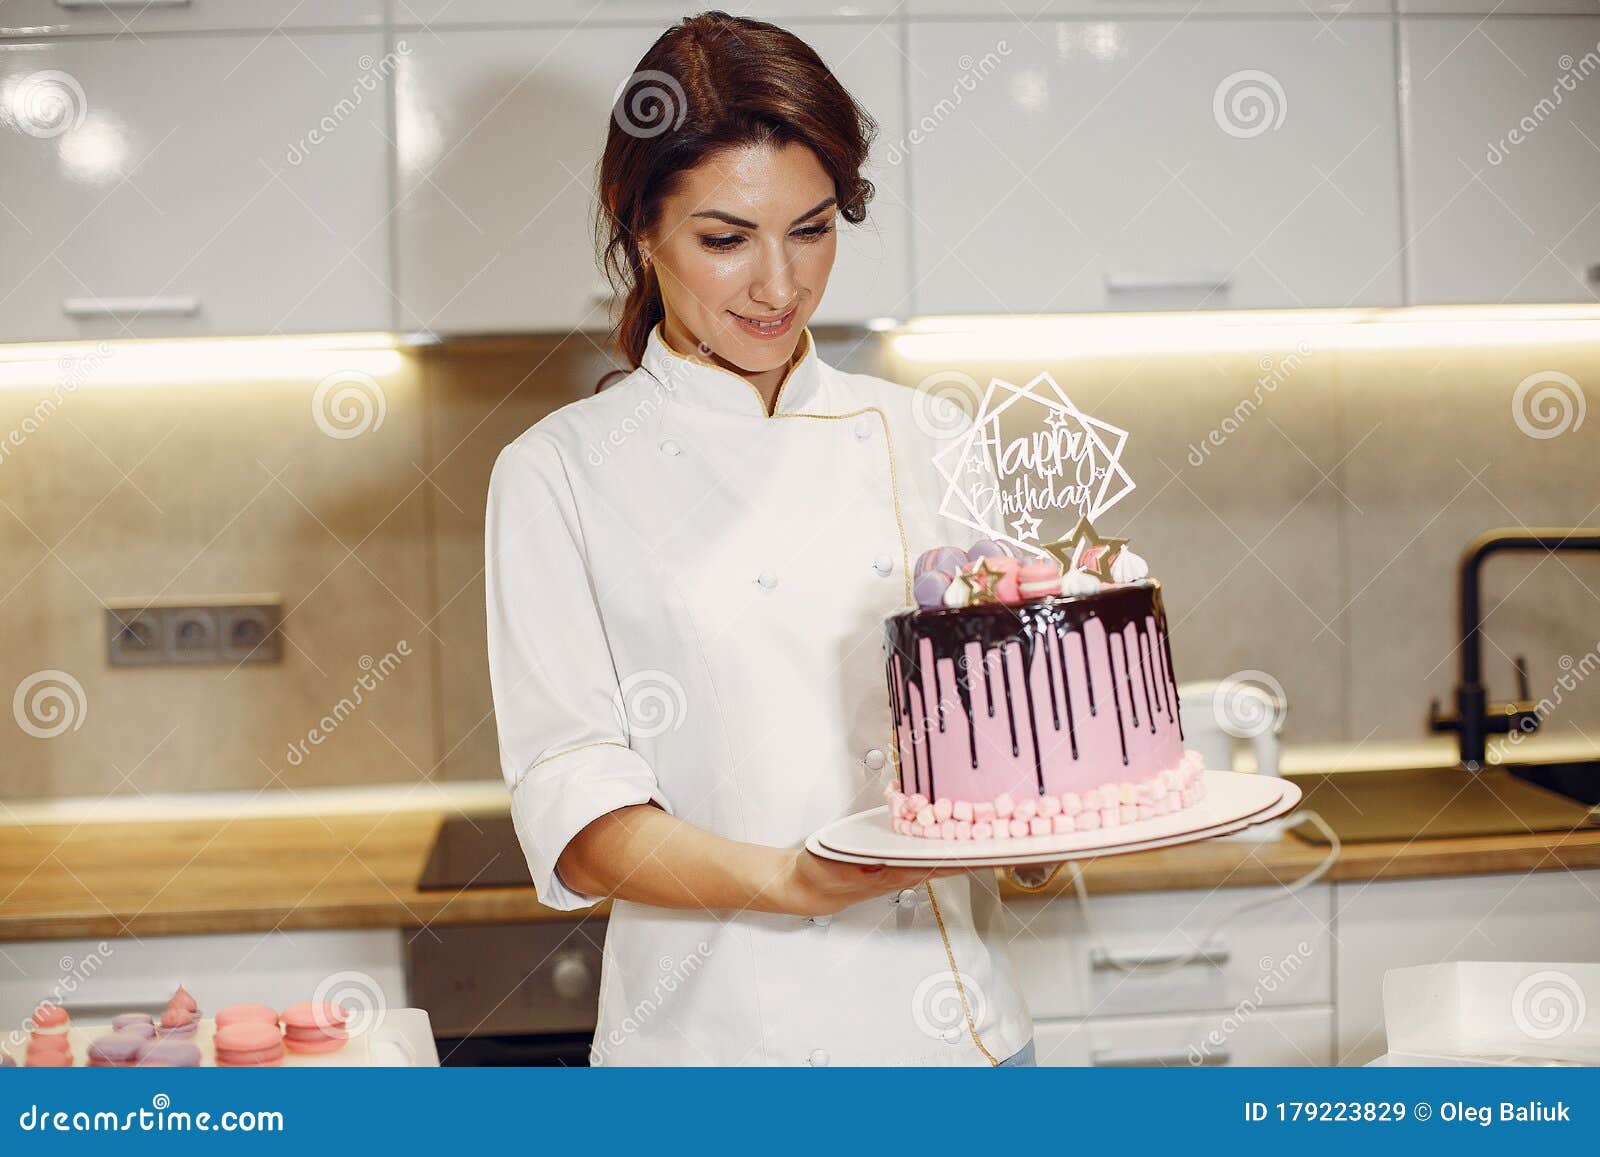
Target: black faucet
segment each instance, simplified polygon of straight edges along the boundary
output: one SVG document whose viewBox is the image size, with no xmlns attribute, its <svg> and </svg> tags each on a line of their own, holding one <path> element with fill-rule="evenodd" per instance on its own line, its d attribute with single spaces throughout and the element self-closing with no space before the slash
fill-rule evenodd
<svg viewBox="0 0 1600 1157">
<path fill-rule="evenodd" d="M 1429 722 L 1431 732 L 1458 732 L 1461 767 L 1474 773 L 1484 766 L 1487 735 L 1537 731 L 1542 719 L 1530 698 L 1526 662 L 1520 655 L 1514 662 L 1518 681 L 1518 700 L 1491 704 L 1481 680 L 1481 615 L 1480 572 L 1483 563 L 1495 553 L 1518 551 L 1561 552 L 1600 551 L 1600 530 L 1580 528 L 1501 528 L 1484 533 L 1464 550 L 1459 564 L 1460 678 L 1455 691 L 1456 712 L 1442 715 L 1437 699 L 1430 705 Z"/>
</svg>

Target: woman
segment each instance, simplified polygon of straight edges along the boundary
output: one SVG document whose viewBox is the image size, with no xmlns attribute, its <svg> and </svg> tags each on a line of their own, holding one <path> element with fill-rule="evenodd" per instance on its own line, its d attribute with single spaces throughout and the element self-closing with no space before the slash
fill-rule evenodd
<svg viewBox="0 0 1600 1157">
<path fill-rule="evenodd" d="M 627 291 L 617 346 L 635 370 L 613 386 L 547 416 L 506 447 L 495 464 L 488 499 L 486 561 L 489 655 L 501 754 L 515 821 L 542 902 L 567 911 L 613 897 L 592 1061 L 634 1064 L 1031 1064 L 1031 1022 L 1005 956 L 1005 919 L 991 873 L 862 867 L 821 859 L 802 849 L 805 837 L 832 820 L 879 803 L 895 757 L 881 653 L 882 620 L 909 603 L 912 551 L 971 537 L 939 515 L 931 456 L 938 446 L 913 418 L 911 390 L 820 363 L 807 327 L 834 265 L 837 221 L 860 224 L 873 188 L 860 174 L 875 126 L 806 44 L 776 26 L 714 12 L 683 21 L 656 41 L 634 75 L 657 99 L 649 125 L 627 90 L 620 96 L 599 173 L 605 265 Z"/>
</svg>

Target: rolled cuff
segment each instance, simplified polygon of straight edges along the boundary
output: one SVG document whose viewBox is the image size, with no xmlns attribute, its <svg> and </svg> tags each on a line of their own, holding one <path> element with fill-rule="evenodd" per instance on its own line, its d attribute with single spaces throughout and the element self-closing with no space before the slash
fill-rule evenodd
<svg viewBox="0 0 1600 1157">
<path fill-rule="evenodd" d="M 557 860 L 571 840 L 593 820 L 625 806 L 654 803 L 670 813 L 671 808 L 661 794 L 655 776 L 644 759 L 627 746 L 614 742 L 601 742 L 550 755 L 533 766 L 511 790 L 511 814 L 540 902 L 549 908 L 565 911 L 591 907 L 605 897 L 584 895 L 565 886 L 556 870 Z"/>
</svg>

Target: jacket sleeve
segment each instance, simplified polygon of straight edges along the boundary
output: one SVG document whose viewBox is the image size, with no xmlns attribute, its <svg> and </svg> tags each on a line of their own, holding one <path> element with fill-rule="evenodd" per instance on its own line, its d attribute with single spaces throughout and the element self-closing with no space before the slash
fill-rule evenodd
<svg viewBox="0 0 1600 1157">
<path fill-rule="evenodd" d="M 572 891 L 560 880 L 555 863 L 571 839 L 594 819 L 622 807 L 653 802 L 671 811 L 647 762 L 629 746 L 616 672 L 586 557 L 584 534 L 567 471 L 555 443 L 533 431 L 505 447 L 492 470 L 486 509 L 485 566 L 488 659 L 502 773 L 511 795 L 511 814 L 541 902 L 562 911 L 591 906 L 601 898 Z"/>
</svg>

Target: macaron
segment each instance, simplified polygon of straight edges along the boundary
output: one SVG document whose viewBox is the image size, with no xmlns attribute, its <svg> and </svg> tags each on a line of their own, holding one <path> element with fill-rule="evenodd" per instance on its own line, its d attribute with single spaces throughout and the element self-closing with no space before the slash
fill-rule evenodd
<svg viewBox="0 0 1600 1157">
<path fill-rule="evenodd" d="M 1017 576 L 1020 593 L 1024 599 L 1054 596 L 1059 593 L 1062 574 L 1060 565 L 1051 559 L 1024 563 L 1017 572 Z"/>
<path fill-rule="evenodd" d="M 348 1038 L 347 1013 L 341 1006 L 330 1002 L 302 1002 L 285 1008 L 282 1013 L 285 1045 L 292 1051 L 299 1053 L 328 1053 L 343 1047 Z"/>
<path fill-rule="evenodd" d="M 17 1067 L 17 1062 L 8 1054 L 0 1052 L 0 1067 Z"/>
<path fill-rule="evenodd" d="M 48 1050 L 40 1052 L 30 1050 L 24 1058 L 24 1067 L 72 1067 L 74 1062 L 69 1051 Z"/>
<path fill-rule="evenodd" d="M 232 1067 L 278 1065 L 283 1061 L 285 1040 L 277 1026 L 245 1021 L 218 1028 L 213 1039 L 216 1062 L 219 1066 Z"/>
<path fill-rule="evenodd" d="M 241 1003 L 226 1006 L 216 1013 L 215 1024 L 219 1028 L 238 1023 L 257 1023 L 278 1026 L 279 1014 L 277 1010 L 264 1004 Z"/>
<path fill-rule="evenodd" d="M 87 1047 L 87 1065 L 91 1067 L 132 1067 L 146 1043 L 145 1039 L 130 1033 L 114 1032 L 95 1039 Z"/>
<path fill-rule="evenodd" d="M 187 1041 L 165 1040 L 143 1041 L 135 1062 L 138 1067 L 198 1067 L 200 1063 L 200 1051 L 197 1045 Z"/>
<path fill-rule="evenodd" d="M 112 1020 L 111 1024 L 114 1031 L 122 1030 L 133 1024 L 152 1025 L 154 1019 L 151 1014 L 143 1012 L 129 1012 L 116 1015 Z"/>
<path fill-rule="evenodd" d="M 39 1035 L 63 1035 L 68 1031 L 70 1018 L 65 1008 L 57 1004 L 46 1002 L 37 1006 L 31 1017 L 32 1033 Z"/>
<path fill-rule="evenodd" d="M 957 547 L 943 546 L 925 551 L 919 556 L 913 572 L 919 576 L 925 573 L 937 571 L 953 574 L 961 568 L 968 560 L 966 552 Z"/>
<path fill-rule="evenodd" d="M 917 575 L 913 584 L 913 595 L 920 608 L 941 607 L 945 605 L 946 592 L 954 579 L 952 574 L 937 570 L 930 570 Z"/>
<path fill-rule="evenodd" d="M 35 1053 L 54 1052 L 65 1053 L 71 1051 L 67 1035 L 54 1035 L 32 1034 L 27 1045 L 27 1050 L 30 1054 Z"/>
<path fill-rule="evenodd" d="M 140 1040 L 147 1040 L 155 1038 L 158 1034 L 157 1027 L 147 1021 L 135 1021 L 113 1030 L 118 1035 L 127 1036 Z"/>
</svg>

